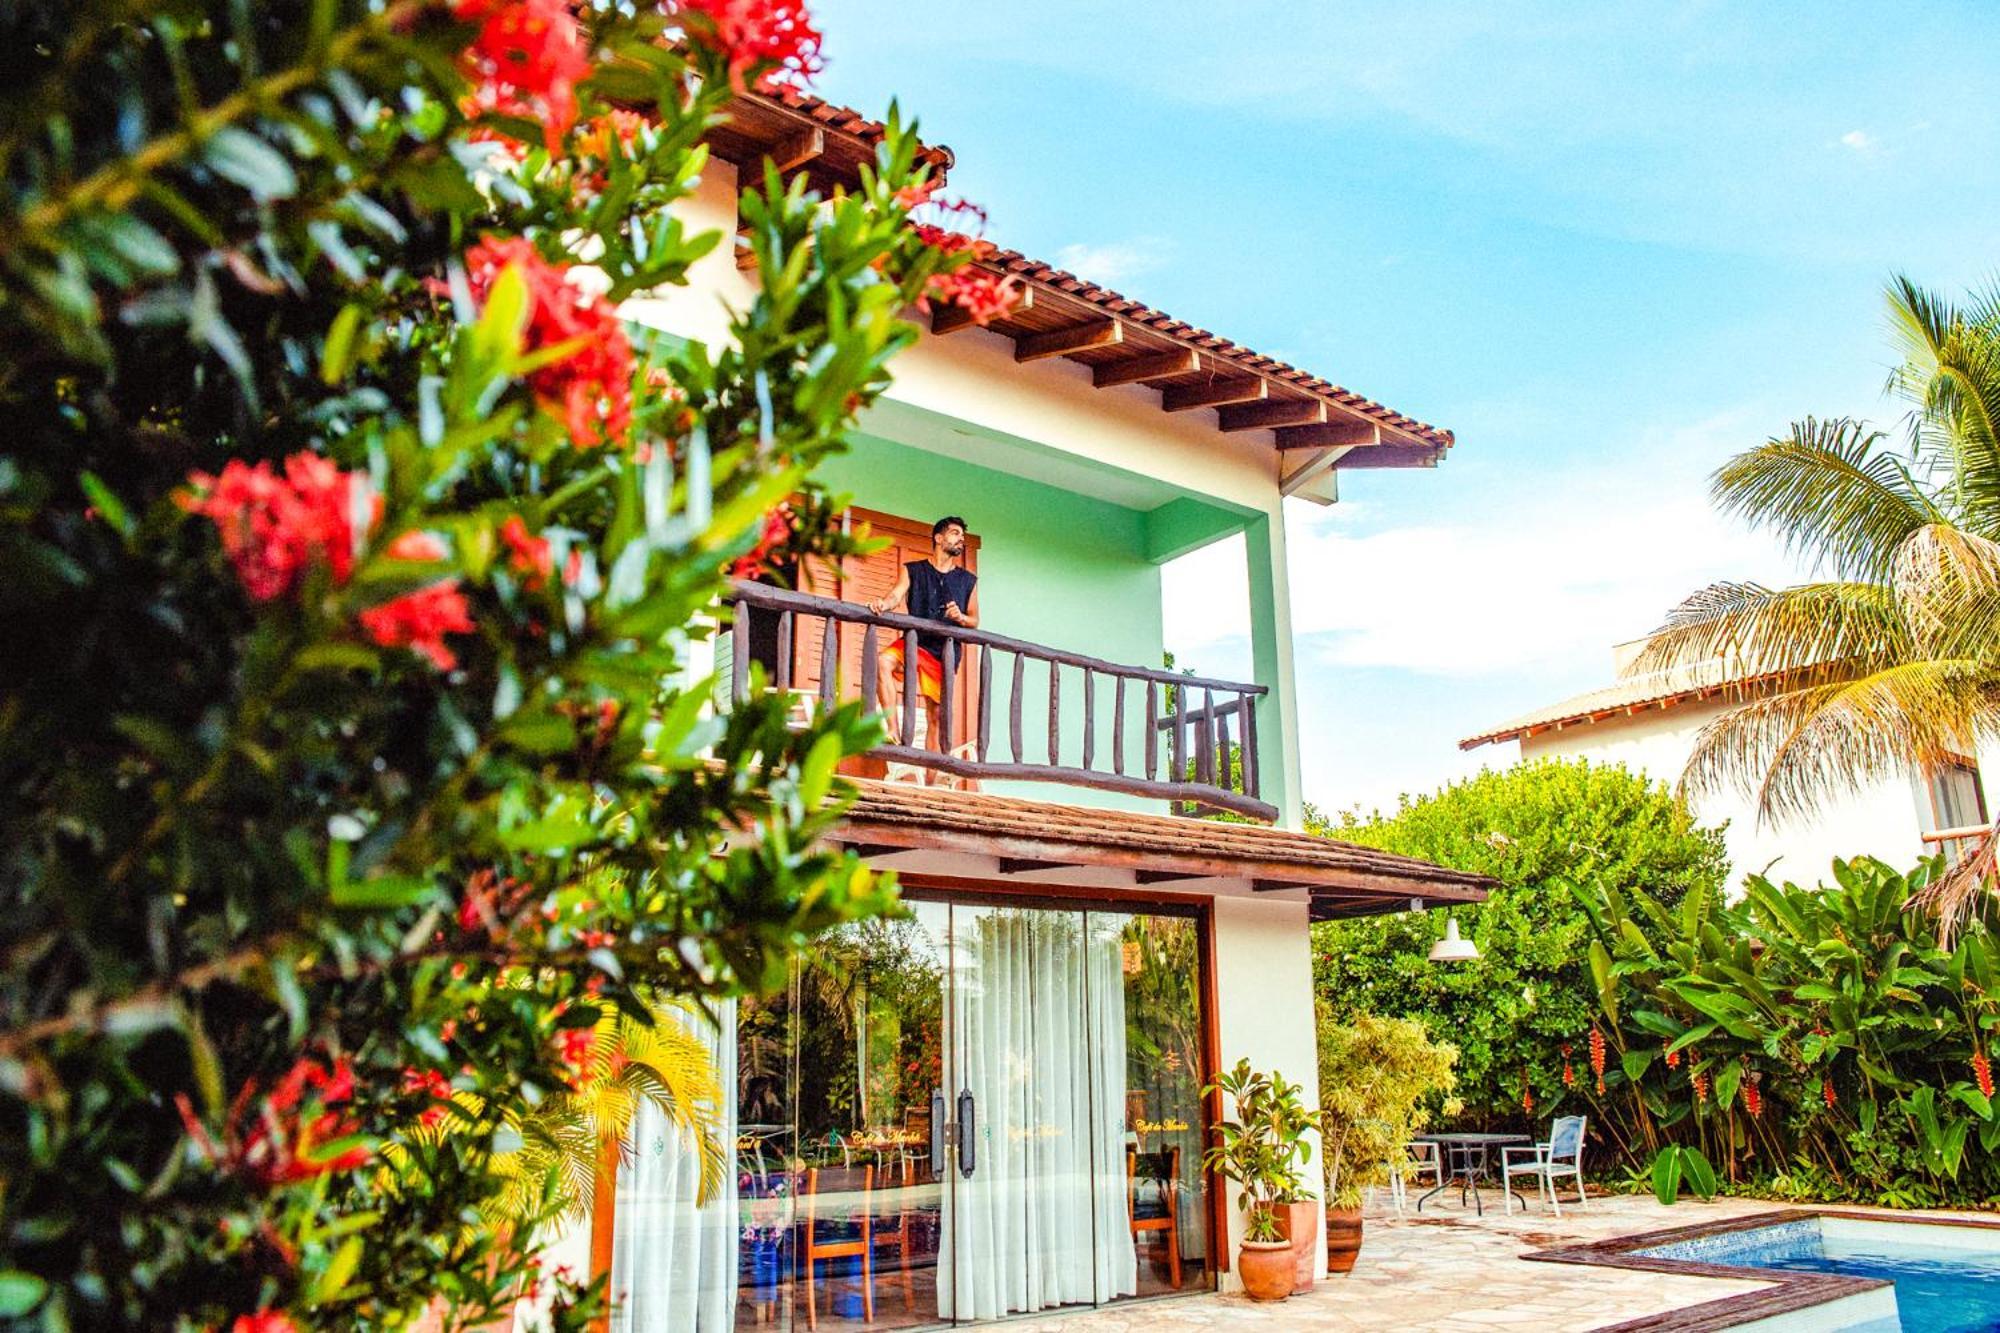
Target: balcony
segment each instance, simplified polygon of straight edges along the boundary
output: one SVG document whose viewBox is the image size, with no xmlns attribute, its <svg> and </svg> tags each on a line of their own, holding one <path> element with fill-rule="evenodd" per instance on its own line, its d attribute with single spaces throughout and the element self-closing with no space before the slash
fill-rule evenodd
<svg viewBox="0 0 2000 1333">
<path fill-rule="evenodd" d="M 877 615 L 858 604 L 738 580 L 724 600 L 733 607 L 731 699 L 746 697 L 757 643 L 772 645 L 769 686 L 793 692 L 797 661 L 815 664 L 805 688 L 824 705 L 859 699 L 877 708 L 881 649 L 901 641 L 905 661 L 916 661 L 918 633 L 944 642 L 939 724 L 923 745 L 883 744 L 870 753 L 875 760 L 976 781 L 1012 781 L 1086 788 L 1166 801 L 1176 815 L 1227 812 L 1272 823 L 1278 808 L 1260 799 L 1256 704 L 1266 687 L 1115 663 L 1002 635 L 894 614 Z M 920 703 L 916 671 L 906 671 L 891 728 L 897 738 L 917 736 Z"/>
</svg>

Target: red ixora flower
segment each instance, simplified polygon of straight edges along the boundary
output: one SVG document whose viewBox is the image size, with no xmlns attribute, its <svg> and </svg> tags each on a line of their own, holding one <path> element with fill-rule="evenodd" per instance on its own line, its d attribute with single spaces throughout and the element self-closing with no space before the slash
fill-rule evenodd
<svg viewBox="0 0 2000 1333">
<path fill-rule="evenodd" d="M 423 1128 L 431 1128 L 442 1122 L 448 1113 L 444 1104 L 452 1099 L 453 1090 L 450 1081 L 438 1070 L 424 1070 L 408 1067 L 403 1070 L 402 1091 L 407 1094 L 427 1095 L 434 1102 L 419 1114 L 418 1121 Z"/>
<path fill-rule="evenodd" d="M 791 537 L 794 529 L 794 516 L 788 503 L 781 502 L 766 512 L 763 526 L 758 542 L 752 550 L 732 563 L 729 573 L 734 578 L 754 578 L 767 571 L 773 553 Z"/>
<path fill-rule="evenodd" d="M 479 29 L 462 57 L 467 74 L 478 86 L 479 104 L 542 122 L 545 145 L 553 155 L 578 116 L 576 84 L 590 73 L 591 65 L 578 21 L 566 0 L 455 0 L 452 13 L 461 20 L 476 23 Z"/>
<path fill-rule="evenodd" d="M 519 515 L 511 515 L 500 528 L 499 535 L 509 552 L 508 569 L 519 578 L 523 588 L 533 592 L 544 587 L 553 568 L 551 544 L 547 538 L 531 534 Z"/>
<path fill-rule="evenodd" d="M 266 1308 L 251 1314 L 239 1315 L 230 1325 L 230 1333 L 296 1333 L 296 1326 L 285 1312 Z"/>
<path fill-rule="evenodd" d="M 187 511 L 209 518 L 217 528 L 224 551 L 251 599 L 268 602 L 294 592 L 311 566 L 324 563 L 336 585 L 345 583 L 354 568 L 357 517 L 364 536 L 379 510 L 379 499 L 372 496 L 362 475 L 342 471 L 330 461 L 306 450 L 287 457 L 281 475 L 268 461 L 251 465 L 232 459 L 218 476 L 192 472 L 179 502 Z"/>
<path fill-rule="evenodd" d="M 356 1123 L 335 1109 L 350 1100 L 355 1085 L 351 1068 L 343 1058 L 326 1065 L 314 1057 L 301 1057 L 259 1102 L 256 1079 L 246 1081 L 228 1112 L 223 1143 L 218 1144 L 206 1130 L 184 1092 L 176 1094 L 175 1101 L 189 1136 L 210 1160 L 270 1187 L 363 1166 L 372 1152 L 365 1144 L 343 1143 L 360 1133 Z"/>
<path fill-rule="evenodd" d="M 823 70 L 822 37 L 802 0 L 670 0 L 667 8 L 679 18 L 690 40 L 726 57 L 732 89 L 740 94 L 747 89 L 746 75 L 763 68 L 756 85 L 761 92 L 779 85 L 801 86 Z"/>
<path fill-rule="evenodd" d="M 544 403 L 561 411 L 573 443 L 587 447 L 620 439 L 631 430 L 635 363 L 629 336 L 613 308 L 569 282 L 570 265 L 549 263 L 526 237 L 501 238 L 483 237 L 464 257 L 473 295 L 482 302 L 503 271 L 514 267 L 528 287 L 531 305 L 526 334 L 527 352 L 575 343 L 575 351 L 529 375 L 529 386 Z"/>
<path fill-rule="evenodd" d="M 466 633 L 477 629 L 456 579 L 450 579 L 416 590 L 360 613 L 358 619 L 364 631 L 378 644 L 385 647 L 407 647 L 432 661 L 439 670 L 454 670 L 458 659 L 443 637 L 446 633 Z"/>
</svg>

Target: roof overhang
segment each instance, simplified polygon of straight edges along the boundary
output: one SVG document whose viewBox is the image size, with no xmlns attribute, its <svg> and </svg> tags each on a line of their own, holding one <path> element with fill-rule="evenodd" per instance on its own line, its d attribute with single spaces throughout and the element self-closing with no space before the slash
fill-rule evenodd
<svg viewBox="0 0 2000 1333">
<path fill-rule="evenodd" d="M 918 870 L 1024 888 L 1071 885 L 1102 890 L 1268 894 L 1308 901 L 1312 921 L 1482 902 L 1493 880 L 1349 843 L 1260 826 L 1037 802 L 912 784 L 856 781 L 857 797 L 832 837 L 886 868 Z"/>
<path fill-rule="evenodd" d="M 1336 469 L 1433 467 L 1454 444 L 1453 432 L 1417 420 L 1320 377 L 1192 325 L 1100 285 L 1014 251 L 1000 251 L 978 262 L 1017 281 L 1022 295 L 1013 313 L 984 327 L 1012 341 L 1018 364 L 1057 358 L 1086 366 L 1101 391 L 1156 393 L 1163 413 L 1200 412 L 1222 433 L 1264 433 L 1280 456 L 1279 477 L 1286 494 L 1314 494 L 1310 487 Z M 853 185 L 860 164 L 872 161 L 884 127 L 856 113 L 794 90 L 738 97 L 707 139 L 714 154 L 745 171 L 760 170 L 767 159 L 786 175 L 803 171 L 822 193 Z M 973 327 L 957 307 L 939 306 L 930 314 L 930 332 L 941 337 Z M 941 180 L 955 160 L 947 147 L 925 146 L 921 157 Z M 750 263 L 747 243 L 739 251 L 739 263 Z"/>
</svg>

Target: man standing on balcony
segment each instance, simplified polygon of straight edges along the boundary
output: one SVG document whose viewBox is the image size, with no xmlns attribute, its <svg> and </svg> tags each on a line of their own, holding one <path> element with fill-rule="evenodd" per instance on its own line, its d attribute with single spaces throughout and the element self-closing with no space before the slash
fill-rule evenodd
<svg viewBox="0 0 2000 1333">
<path fill-rule="evenodd" d="M 977 576 L 963 567 L 968 527 L 962 517 L 951 515 L 939 519 L 932 528 L 930 557 L 903 563 L 893 589 L 883 598 L 868 605 L 873 613 L 899 612 L 921 619 L 946 622 L 966 629 L 978 626 Z M 940 714 L 946 638 L 943 634 L 918 633 L 917 682 L 930 738 L 941 736 Z M 892 743 L 903 743 L 898 735 L 905 664 L 903 643 L 900 639 L 881 651 L 878 676 L 878 703 L 888 723 Z"/>
</svg>

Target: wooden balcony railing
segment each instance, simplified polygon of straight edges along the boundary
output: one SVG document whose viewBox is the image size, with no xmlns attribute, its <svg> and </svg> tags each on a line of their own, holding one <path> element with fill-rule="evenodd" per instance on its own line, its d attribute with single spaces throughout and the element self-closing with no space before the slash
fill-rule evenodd
<svg viewBox="0 0 2000 1333">
<path fill-rule="evenodd" d="M 824 705 L 855 698 L 877 705 L 880 649 L 901 639 L 905 661 L 915 664 L 919 634 L 944 642 L 939 731 L 923 746 L 884 744 L 871 752 L 878 758 L 975 779 L 1041 782 L 1113 791 L 1165 800 L 1176 813 L 1227 811 L 1271 822 L 1277 807 L 1261 800 L 1255 703 L 1265 686 L 1182 675 L 1161 669 L 1125 665 L 983 631 L 893 614 L 876 615 L 861 605 L 738 580 L 724 600 L 733 606 L 731 698 L 743 698 L 749 688 L 754 639 L 776 618 L 770 687 L 793 690 L 795 650 L 818 640 L 816 694 Z M 916 670 L 904 671 L 896 737 L 912 738 L 920 705 Z M 1046 734 L 1039 757 L 1029 754 L 1027 715 L 1030 691 L 1045 694 Z M 1006 758 L 995 747 L 996 674 L 1004 683 Z M 858 645 L 858 681 L 841 681 L 843 652 Z M 1108 754 L 1102 753 L 1101 695 L 1110 681 Z M 1008 659 L 1008 670 L 996 672 L 996 658 Z M 1127 742 L 1136 733 L 1138 755 Z"/>
<path fill-rule="evenodd" d="M 1964 857 L 1978 854 L 1993 830 L 1986 824 L 1923 832 L 1920 837 L 1927 846 L 1943 853 L 1948 864 L 1955 865 Z"/>
</svg>

